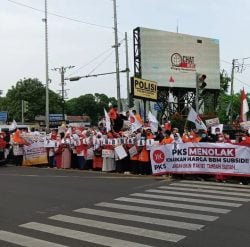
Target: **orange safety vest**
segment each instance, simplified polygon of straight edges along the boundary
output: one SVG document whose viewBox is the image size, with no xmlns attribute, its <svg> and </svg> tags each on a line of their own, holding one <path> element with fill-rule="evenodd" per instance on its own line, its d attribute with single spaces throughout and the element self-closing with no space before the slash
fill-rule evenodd
<svg viewBox="0 0 250 247">
<path fill-rule="evenodd" d="M 149 156 L 149 152 L 147 151 L 145 145 L 142 149 L 142 150 L 139 154 L 138 161 L 145 162 L 149 162 L 150 160 Z"/>
<path fill-rule="evenodd" d="M 160 143 L 161 145 L 168 144 L 172 143 L 173 141 L 174 140 L 170 137 L 165 137 Z"/>
</svg>

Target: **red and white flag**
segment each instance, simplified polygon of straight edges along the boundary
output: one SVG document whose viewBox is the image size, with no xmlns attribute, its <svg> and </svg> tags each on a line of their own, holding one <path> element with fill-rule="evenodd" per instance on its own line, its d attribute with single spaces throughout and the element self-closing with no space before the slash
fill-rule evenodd
<svg viewBox="0 0 250 247">
<path fill-rule="evenodd" d="M 207 127 L 206 126 L 199 116 L 191 106 L 187 119 L 187 120 L 192 122 L 195 123 L 196 127 L 196 129 L 202 129 L 207 130 Z"/>
<path fill-rule="evenodd" d="M 137 120 L 135 116 L 131 110 L 129 110 L 129 120 L 131 124 L 131 131 L 133 132 L 142 127 L 142 126 L 141 122 Z"/>
<path fill-rule="evenodd" d="M 104 108 L 105 120 L 106 126 L 106 130 L 108 133 L 111 129 L 111 121 L 109 116 L 106 110 Z"/>
<path fill-rule="evenodd" d="M 159 123 L 158 122 L 158 121 L 154 115 L 149 111 L 148 114 L 148 118 L 151 129 L 153 132 L 157 132 Z"/>
<path fill-rule="evenodd" d="M 240 118 L 241 122 L 246 122 L 247 120 L 247 113 L 249 110 L 249 108 L 247 100 L 247 96 L 244 90 L 244 87 L 243 90 L 241 92 L 241 109 Z"/>
</svg>

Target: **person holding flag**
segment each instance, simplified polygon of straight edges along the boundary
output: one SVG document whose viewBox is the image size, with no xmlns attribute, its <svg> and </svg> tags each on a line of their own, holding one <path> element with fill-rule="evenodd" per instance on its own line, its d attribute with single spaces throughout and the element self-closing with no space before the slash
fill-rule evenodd
<svg viewBox="0 0 250 247">
<path fill-rule="evenodd" d="M 138 120 L 134 114 L 133 111 L 130 110 L 129 113 L 129 120 L 131 124 L 131 128 L 132 132 L 134 132 L 142 127 L 142 123 L 139 121 Z"/>
<path fill-rule="evenodd" d="M 195 125 L 197 130 L 207 130 L 207 128 L 203 121 L 202 121 L 200 117 L 191 106 L 187 119 L 187 120 L 193 122 Z"/>
<path fill-rule="evenodd" d="M 153 133 L 157 132 L 158 130 L 159 125 L 158 121 L 154 115 L 149 111 L 148 114 L 148 118 L 150 127 Z"/>
<path fill-rule="evenodd" d="M 104 108 L 105 119 L 106 127 L 106 132 L 109 132 L 111 129 L 111 120 L 110 116 Z"/>
</svg>

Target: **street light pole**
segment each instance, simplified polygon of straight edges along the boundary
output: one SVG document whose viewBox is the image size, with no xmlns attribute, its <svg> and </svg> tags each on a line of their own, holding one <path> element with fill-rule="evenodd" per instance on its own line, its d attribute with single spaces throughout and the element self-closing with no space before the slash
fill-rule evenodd
<svg viewBox="0 0 250 247">
<path fill-rule="evenodd" d="M 120 85 L 119 62 L 119 52 L 118 48 L 119 48 L 118 40 L 118 36 L 117 19 L 116 2 L 116 0 L 113 0 L 114 14 L 114 26 L 115 44 L 114 46 L 115 48 L 116 67 L 116 72 L 117 90 L 117 94 L 118 108 L 121 112 L 122 108 L 121 102 L 120 89 Z"/>
<path fill-rule="evenodd" d="M 232 124 L 233 120 L 233 102 L 234 86 L 234 77 L 235 65 L 236 59 L 234 59 L 232 60 L 232 64 L 231 79 L 231 95 L 230 110 L 230 124 Z"/>
<path fill-rule="evenodd" d="M 45 18 L 43 20 L 45 24 L 45 70 L 46 74 L 45 78 L 46 82 L 46 93 L 45 97 L 46 99 L 45 116 L 46 132 L 50 131 L 49 130 L 49 76 L 48 53 L 48 31 L 47 14 L 47 0 L 45 0 Z"/>
</svg>

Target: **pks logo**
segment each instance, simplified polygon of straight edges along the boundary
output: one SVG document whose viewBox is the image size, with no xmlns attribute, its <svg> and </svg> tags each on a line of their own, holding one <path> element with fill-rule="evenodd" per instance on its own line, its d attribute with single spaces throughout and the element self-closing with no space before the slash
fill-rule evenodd
<svg viewBox="0 0 250 247">
<path fill-rule="evenodd" d="M 165 155 L 163 151 L 159 150 L 155 150 L 153 153 L 153 160 L 156 162 L 154 163 L 161 164 L 165 161 Z"/>
</svg>

